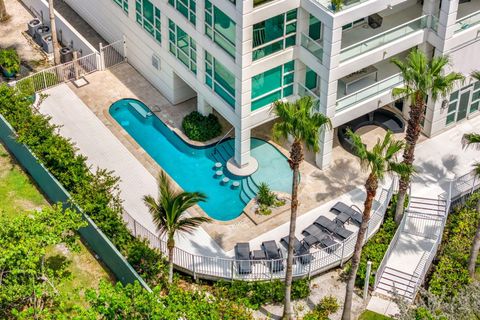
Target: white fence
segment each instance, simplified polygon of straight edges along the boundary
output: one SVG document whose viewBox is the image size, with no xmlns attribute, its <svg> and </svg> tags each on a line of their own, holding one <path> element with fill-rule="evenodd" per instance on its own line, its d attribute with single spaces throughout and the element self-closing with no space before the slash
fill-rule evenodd
<svg viewBox="0 0 480 320">
<path fill-rule="evenodd" d="M 38 92 L 58 85 L 70 81 L 78 79 L 94 72 L 107 69 L 125 61 L 125 40 L 120 40 L 101 48 L 100 53 L 92 53 L 72 61 L 49 68 L 21 79 L 15 82 L 15 86 L 25 92 Z"/>
<path fill-rule="evenodd" d="M 195 278 L 200 278 L 214 280 L 240 280 L 255 281 L 281 279 L 285 277 L 286 258 L 275 260 L 243 260 L 239 261 L 232 258 L 223 258 L 208 256 L 195 255 L 176 247 L 174 251 L 174 264 L 176 269 L 191 275 Z M 357 235 L 356 231 L 352 236 L 327 248 L 322 248 L 310 253 L 294 257 L 293 278 L 309 277 L 323 272 L 334 267 L 341 265 L 353 255 Z M 147 239 L 152 247 L 158 249 L 164 254 L 168 254 L 166 242 L 147 229 L 125 211 L 123 217 L 132 234 L 137 237 Z M 387 189 L 382 189 L 377 200 L 378 206 L 372 215 L 367 230 L 367 239 L 371 237 L 378 229 L 382 222 L 393 193 L 394 183 Z M 252 272 L 239 272 L 250 268 Z"/>
</svg>

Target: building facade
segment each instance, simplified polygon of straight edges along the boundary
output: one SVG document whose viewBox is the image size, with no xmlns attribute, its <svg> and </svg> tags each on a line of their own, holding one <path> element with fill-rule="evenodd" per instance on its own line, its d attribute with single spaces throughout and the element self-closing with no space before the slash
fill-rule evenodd
<svg viewBox="0 0 480 320">
<path fill-rule="evenodd" d="M 235 128 L 235 165 L 245 169 L 253 160 L 250 155 L 251 129 L 273 120 L 270 106 L 273 101 L 280 99 L 294 100 L 300 96 L 309 95 L 315 98 L 317 109 L 332 119 L 334 129 L 320 133 L 321 150 L 316 157 L 317 165 L 322 169 L 330 163 L 335 130 L 339 126 L 377 109 L 387 107 L 395 110 L 391 90 L 403 82 L 398 70 L 389 62 L 392 57 L 403 58 L 413 47 L 418 47 L 430 56 L 448 54 L 451 59 L 451 70 L 461 72 L 467 77 L 465 83 L 459 83 L 449 98 L 428 102 L 423 131 L 428 136 L 433 136 L 478 113 L 480 98 L 480 85 L 468 76 L 472 71 L 480 68 L 480 0 L 345 0 L 341 8 L 336 8 L 328 0 L 64 0 L 109 42 L 126 36 L 128 61 L 166 97 L 174 104 L 197 97 L 199 113 L 208 114 L 214 109 Z M 408 105 L 395 111 L 408 117 Z"/>
</svg>

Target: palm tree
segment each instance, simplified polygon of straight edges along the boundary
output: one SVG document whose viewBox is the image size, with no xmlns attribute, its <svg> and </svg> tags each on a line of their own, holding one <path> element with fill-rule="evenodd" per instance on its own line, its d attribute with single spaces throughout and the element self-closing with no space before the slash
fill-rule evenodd
<svg viewBox="0 0 480 320">
<path fill-rule="evenodd" d="M 399 163 L 396 159 L 396 154 L 404 148 L 405 144 L 401 141 L 394 140 L 392 132 L 388 131 L 382 141 L 379 138 L 377 142 L 369 151 L 359 136 L 350 130 L 346 133 L 353 143 L 355 153 L 358 158 L 363 169 L 370 172 L 365 184 L 366 194 L 362 220 L 357 237 L 347 283 L 344 307 L 342 316 L 342 320 L 349 320 L 351 317 L 351 313 L 353 290 L 361 256 L 363 245 L 366 237 L 366 233 L 371 215 L 372 205 L 375 198 L 377 189 L 380 181 L 382 181 L 387 174 L 395 174 L 403 176 L 411 173 L 412 167 L 405 163 Z"/>
<path fill-rule="evenodd" d="M 48 0 L 49 8 L 50 28 L 52 38 L 52 42 L 54 57 L 54 64 L 56 65 L 60 64 L 60 55 L 59 46 L 56 29 L 55 15 L 54 11 L 54 5 L 53 0 Z"/>
<path fill-rule="evenodd" d="M 468 264 L 468 269 L 470 277 L 474 278 L 475 274 L 476 264 L 480 248 L 480 220 L 472 243 Z M 462 139 L 462 143 L 465 147 L 469 146 L 473 144 L 480 148 L 480 134 L 476 133 L 469 133 L 464 135 Z M 478 162 L 474 164 L 474 169 L 476 177 L 479 178 L 480 176 L 480 163 Z M 480 213 L 480 198 L 476 205 L 476 210 Z"/>
<path fill-rule="evenodd" d="M 0 0 L 0 22 L 8 20 L 9 16 L 7 12 L 6 7 L 4 0 Z"/>
<path fill-rule="evenodd" d="M 420 134 L 425 112 L 427 95 L 433 101 L 437 101 L 439 96 L 446 97 L 452 89 L 455 81 L 464 79 L 462 74 L 454 72 L 444 75 L 445 68 L 449 63 L 449 57 L 445 56 L 435 57 L 429 60 L 424 53 L 415 48 L 408 55 L 404 61 L 394 58 L 391 61 L 400 69 L 403 79 L 404 86 L 400 88 L 394 88 L 391 94 L 395 97 L 408 97 L 411 101 L 408 124 L 405 137 L 406 145 L 403 156 L 403 163 L 413 166 L 415 148 Z M 397 206 L 396 205 L 395 221 L 399 224 L 403 215 L 405 198 L 410 182 L 411 176 L 405 176 L 400 179 Z"/>
<path fill-rule="evenodd" d="M 166 173 L 162 171 L 159 176 L 159 197 L 158 201 L 151 195 L 144 196 L 143 200 L 152 216 L 160 236 L 166 235 L 167 241 L 169 268 L 169 272 L 168 283 L 172 283 L 173 279 L 173 263 L 175 242 L 174 237 L 177 232 L 182 232 L 191 233 L 203 223 L 212 221 L 207 217 L 190 217 L 186 216 L 186 211 L 199 202 L 205 201 L 206 197 L 203 193 L 197 192 L 186 192 L 174 190 Z"/>
<path fill-rule="evenodd" d="M 285 281 L 285 295 L 283 319 L 293 319 L 293 309 L 291 303 L 292 270 L 293 262 L 293 246 L 295 234 L 298 202 L 299 167 L 304 158 L 303 147 L 304 142 L 308 149 L 318 152 L 320 148 L 318 139 L 320 131 L 324 126 L 332 127 L 329 118 L 322 114 L 313 111 L 314 104 L 311 97 L 305 96 L 292 103 L 288 102 L 276 101 L 273 107 L 273 112 L 280 120 L 273 125 L 272 134 L 275 141 L 292 137 L 293 141 L 290 152 L 290 156 L 288 160 L 290 167 L 293 172 L 289 240 Z"/>
</svg>

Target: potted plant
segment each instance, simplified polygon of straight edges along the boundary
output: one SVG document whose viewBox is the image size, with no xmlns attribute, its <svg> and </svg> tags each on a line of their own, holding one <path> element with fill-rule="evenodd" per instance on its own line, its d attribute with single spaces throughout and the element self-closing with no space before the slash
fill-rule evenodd
<svg viewBox="0 0 480 320">
<path fill-rule="evenodd" d="M 8 78 L 13 78 L 20 70 L 20 59 L 15 49 L 2 49 L 4 50 L 0 50 L 0 66 L 2 70 L 3 75 Z"/>
<path fill-rule="evenodd" d="M 344 3 L 344 1 L 342 0 L 331 0 L 331 6 L 333 11 L 336 12 L 341 10 Z"/>
</svg>

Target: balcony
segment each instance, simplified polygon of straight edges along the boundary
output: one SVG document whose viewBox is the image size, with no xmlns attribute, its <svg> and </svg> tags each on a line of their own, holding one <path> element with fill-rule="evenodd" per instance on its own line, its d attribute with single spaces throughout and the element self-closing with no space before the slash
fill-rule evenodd
<svg viewBox="0 0 480 320">
<path fill-rule="evenodd" d="M 334 10 L 330 0 L 311 0 L 317 3 L 324 8 L 329 11 L 334 13 L 343 10 L 353 7 L 359 4 L 370 0 L 344 0 L 344 4 L 340 10 Z"/>
<path fill-rule="evenodd" d="M 397 67 L 388 61 L 383 61 L 361 70 L 353 74 L 338 80 L 337 95 L 337 100 L 336 113 L 351 109 L 365 101 L 369 100 L 377 96 L 386 95 L 390 98 L 382 102 L 386 104 L 394 100 L 390 94 L 392 89 L 402 84 L 403 80 Z M 404 52 L 395 57 L 402 59 L 408 54 Z"/>
<path fill-rule="evenodd" d="M 459 11 L 457 13 L 457 17 L 459 17 L 455 25 L 454 33 L 457 33 L 468 29 L 476 25 L 480 24 L 480 3 L 471 4 L 472 10 L 476 9 L 476 11 L 470 14 L 466 14 L 467 10 L 466 12 L 464 6 L 462 11 L 460 9 L 464 5 L 469 4 L 470 3 L 460 4 L 459 6 Z M 474 9 L 473 6 L 475 5 L 476 5 Z"/>
<path fill-rule="evenodd" d="M 314 56 L 318 59 L 321 64 L 323 61 L 323 47 L 319 41 L 320 40 L 314 40 L 304 33 L 302 33 L 301 36 L 301 46 L 305 48 L 307 50 Z"/>
<path fill-rule="evenodd" d="M 428 16 L 421 16 L 422 12 L 422 6 L 417 4 L 404 8 L 397 8 L 395 7 L 379 12 L 378 16 L 382 18 L 381 25 L 375 28 L 369 26 L 367 18 L 355 22 L 350 25 L 345 25 L 342 34 L 342 40 L 340 56 L 340 61 L 342 62 L 384 45 L 418 31 L 427 27 L 428 23 Z M 397 13 L 391 13 L 392 11 Z"/>
</svg>

